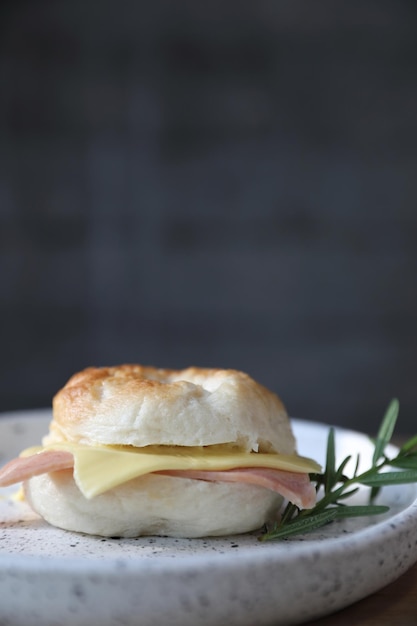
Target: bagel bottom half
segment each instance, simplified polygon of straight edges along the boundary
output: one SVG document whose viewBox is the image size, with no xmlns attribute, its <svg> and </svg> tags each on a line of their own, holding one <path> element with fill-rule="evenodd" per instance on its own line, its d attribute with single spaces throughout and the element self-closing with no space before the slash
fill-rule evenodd
<svg viewBox="0 0 417 626">
<path fill-rule="evenodd" d="M 136 478 L 91 499 L 86 499 L 75 484 L 72 469 L 33 477 L 24 483 L 25 495 L 32 508 L 49 523 L 66 530 L 111 537 L 136 537 L 142 535 L 153 535 L 191 538 L 228 535 L 244 533 L 259 529 L 268 520 L 276 516 L 283 499 L 279 494 L 259 486 L 236 483 L 212 482 L 152 474 Z"/>
</svg>

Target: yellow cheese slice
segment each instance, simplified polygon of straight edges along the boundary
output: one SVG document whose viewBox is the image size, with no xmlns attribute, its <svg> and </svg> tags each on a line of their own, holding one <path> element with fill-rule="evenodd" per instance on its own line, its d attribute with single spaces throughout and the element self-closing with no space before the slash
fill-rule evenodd
<svg viewBox="0 0 417 626">
<path fill-rule="evenodd" d="M 153 472 L 171 470 L 227 470 L 235 468 L 261 467 L 301 473 L 311 473 L 320 471 L 321 467 L 315 461 L 295 454 L 289 455 L 270 453 L 243 452 L 220 446 L 196 447 L 164 446 L 149 446 L 142 448 L 127 446 L 90 446 L 66 443 L 62 443 L 44 447 L 28 449 L 21 456 L 25 456 L 50 449 L 68 451 L 74 455 L 74 480 L 85 497 L 89 499 L 137 477 Z"/>
</svg>

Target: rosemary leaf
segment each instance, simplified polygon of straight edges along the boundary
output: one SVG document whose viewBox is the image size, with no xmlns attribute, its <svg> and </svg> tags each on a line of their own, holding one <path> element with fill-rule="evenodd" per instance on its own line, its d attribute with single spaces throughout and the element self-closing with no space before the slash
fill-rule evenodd
<svg viewBox="0 0 417 626">
<path fill-rule="evenodd" d="M 355 469 L 353 475 L 355 477 L 357 476 L 359 468 L 360 460 L 360 456 L 358 453 L 356 460 Z"/>
<path fill-rule="evenodd" d="M 337 512 L 337 518 L 356 517 L 372 515 L 378 515 L 389 511 L 389 507 L 382 505 L 358 505 L 356 506 L 342 506 L 338 507 Z"/>
<path fill-rule="evenodd" d="M 325 494 L 329 493 L 332 487 L 335 483 L 336 472 L 335 463 L 335 449 L 334 428 L 330 428 L 328 436 L 327 444 L 326 459 L 326 463 L 324 475 L 324 482 Z"/>
<path fill-rule="evenodd" d="M 359 489 L 359 487 L 355 487 L 347 491 L 343 491 L 343 489 L 339 494 L 337 498 L 337 502 L 338 501 L 342 499 L 345 499 L 355 494 Z"/>
<path fill-rule="evenodd" d="M 415 435 L 403 444 L 400 450 L 400 455 L 404 454 L 409 453 L 416 450 L 417 448 L 417 435 Z"/>
<path fill-rule="evenodd" d="M 416 453 L 411 455 L 407 455 L 401 456 L 400 455 L 396 458 L 389 461 L 387 464 L 391 466 L 403 469 L 413 469 L 417 470 L 417 457 Z"/>
<path fill-rule="evenodd" d="M 384 486 L 404 484 L 417 482 L 417 470 L 406 470 L 402 471 L 386 472 L 360 476 L 356 480 L 364 485 L 377 487 Z"/>
<path fill-rule="evenodd" d="M 369 501 L 373 503 L 379 494 L 381 489 L 381 486 L 372 486 L 371 488 Z"/>
<path fill-rule="evenodd" d="M 375 441 L 375 447 L 372 461 L 372 465 L 375 466 L 383 454 L 386 445 L 390 442 L 396 423 L 399 411 L 399 404 L 398 400 L 394 398 L 389 404 L 384 416 Z"/>
<path fill-rule="evenodd" d="M 344 480 L 347 480 L 343 473 L 347 464 L 351 459 L 351 455 L 348 455 L 342 462 L 335 473 L 334 482 L 337 483 Z"/>
<path fill-rule="evenodd" d="M 316 514 L 308 515 L 304 517 L 299 517 L 283 525 L 278 525 L 269 532 L 259 537 L 259 541 L 266 541 L 272 539 L 281 539 L 290 536 L 312 531 L 327 524 L 335 519 L 338 515 L 338 509 L 334 507 Z"/>
</svg>

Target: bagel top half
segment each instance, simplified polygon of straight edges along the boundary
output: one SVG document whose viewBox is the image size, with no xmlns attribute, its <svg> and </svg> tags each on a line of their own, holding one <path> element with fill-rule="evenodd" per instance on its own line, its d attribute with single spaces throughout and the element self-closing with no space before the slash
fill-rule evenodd
<svg viewBox="0 0 417 626">
<path fill-rule="evenodd" d="M 295 450 L 295 441 L 286 411 L 278 396 L 258 383 L 245 373 L 230 369 L 209 369 L 193 367 L 182 370 L 163 369 L 139 365 L 122 365 L 112 367 L 88 368 L 72 376 L 67 383 L 53 398 L 53 418 L 49 432 L 42 442 L 47 445 L 64 441 L 87 445 L 125 445 L 139 447 L 154 445 L 165 446 L 208 446 L 229 443 L 241 451 L 292 454 Z"/>
</svg>

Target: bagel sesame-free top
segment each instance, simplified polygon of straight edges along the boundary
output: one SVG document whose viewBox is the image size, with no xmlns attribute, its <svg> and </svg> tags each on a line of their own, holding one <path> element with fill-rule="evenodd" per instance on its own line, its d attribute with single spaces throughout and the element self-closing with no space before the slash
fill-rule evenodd
<svg viewBox="0 0 417 626">
<path fill-rule="evenodd" d="M 49 433 L 44 440 L 45 444 L 67 441 L 91 445 L 97 444 L 128 445 L 139 447 L 151 445 L 202 446 L 221 444 L 233 444 L 243 451 L 294 453 L 295 443 L 286 411 L 278 396 L 255 381 L 245 373 L 230 369 L 212 369 L 192 367 L 182 370 L 164 369 L 139 365 L 121 365 L 112 367 L 90 367 L 72 376 L 53 399 L 53 418 Z"/>
</svg>

